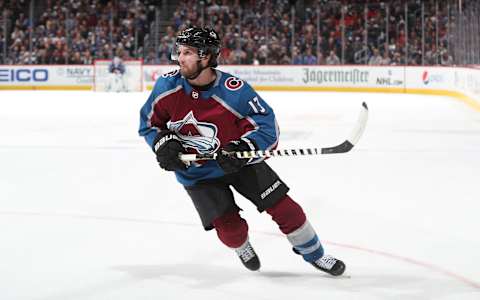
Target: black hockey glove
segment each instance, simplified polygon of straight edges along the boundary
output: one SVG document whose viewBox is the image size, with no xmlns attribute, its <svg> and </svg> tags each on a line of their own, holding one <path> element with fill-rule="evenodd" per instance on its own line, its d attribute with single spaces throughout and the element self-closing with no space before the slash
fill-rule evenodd
<svg viewBox="0 0 480 300">
<path fill-rule="evenodd" d="M 217 162 L 224 172 L 227 174 L 238 172 L 243 166 L 245 166 L 250 159 L 240 159 L 235 156 L 234 152 L 245 151 L 250 151 L 258 149 L 254 142 L 246 138 L 242 138 L 242 139 L 230 142 L 226 146 L 219 150 L 217 158 L 216 157 Z"/>
<path fill-rule="evenodd" d="M 180 141 L 177 135 L 173 132 L 169 130 L 165 130 L 160 132 L 157 136 L 154 141 L 154 151 L 156 154 L 156 158 L 161 168 L 169 171 L 186 170 L 186 165 L 179 159 L 179 154 L 184 152 L 185 150 Z"/>
</svg>

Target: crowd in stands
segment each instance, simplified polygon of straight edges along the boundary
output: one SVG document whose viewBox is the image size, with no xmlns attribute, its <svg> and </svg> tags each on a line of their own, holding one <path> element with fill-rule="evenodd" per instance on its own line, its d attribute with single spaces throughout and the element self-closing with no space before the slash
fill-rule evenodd
<svg viewBox="0 0 480 300">
<path fill-rule="evenodd" d="M 56 0 L 36 1 L 45 5 L 37 18 L 35 18 L 34 30 L 30 33 L 28 14 L 30 1 L 16 0 L 7 5 L 2 1 L 0 5 L 6 16 L 3 26 L 11 27 L 11 33 L 7 40 L 8 46 L 8 53 L 2 63 L 15 64 L 91 64 L 94 59 L 109 59 L 115 55 L 126 58 L 132 58 L 138 56 L 135 52 L 135 43 L 143 42 L 144 35 L 148 30 L 149 23 L 148 16 L 148 1 L 130 1 L 124 0 L 108 1 L 94 0 L 86 1 L 70 0 L 66 1 Z M 43 7 L 37 6 L 34 12 L 38 12 Z"/>
<path fill-rule="evenodd" d="M 36 15 L 34 30 L 30 32 L 28 14 L 30 1 L 23 0 L 0 1 L 0 9 L 4 12 L 0 24 L 0 64 L 90 64 L 96 59 L 107 59 L 118 56 L 124 59 L 142 58 L 146 64 L 168 64 L 176 33 L 189 26 L 211 26 L 222 36 L 221 64 L 297 64 L 301 65 L 322 64 L 420 65 L 448 65 L 453 63 L 452 53 L 449 49 L 449 25 L 452 20 L 445 5 L 435 6 L 435 0 L 424 0 L 425 16 L 424 20 L 425 36 L 422 55 L 422 29 L 419 11 L 421 1 L 410 1 L 408 17 L 405 21 L 405 0 L 369 0 L 367 6 L 361 1 L 301 1 L 301 5 L 290 0 L 208 0 L 202 1 L 180 0 L 167 28 L 159 40 L 157 49 L 144 47 L 145 36 L 154 37 L 150 30 L 155 19 L 155 6 L 159 1 L 96 0 L 36 1 L 43 4 L 35 8 Z M 406 20 L 409 25 L 405 33 Z M 7 26 L 7 37 L 3 35 Z"/>
<path fill-rule="evenodd" d="M 380 0 L 370 0 L 365 13 L 365 1 L 304 1 L 304 6 L 292 17 L 291 0 L 250 1 L 246 4 L 237 0 L 207 1 L 203 20 L 195 1 L 183 0 L 174 15 L 174 29 L 178 30 L 191 25 L 211 24 L 224 38 L 224 47 L 222 57 L 225 64 L 335 64 L 412 65 L 422 64 L 422 31 L 419 1 L 410 1 L 408 19 L 410 24 L 408 32 L 408 50 L 406 45 L 407 37 L 405 31 L 405 0 L 384 1 Z M 448 27 L 449 22 L 446 4 L 437 9 L 434 0 L 425 0 L 425 34 L 424 63 L 429 65 L 452 64 L 452 57 L 448 50 Z M 342 34 L 342 16 L 345 28 Z M 342 6 L 345 10 L 342 15 Z"/>
</svg>

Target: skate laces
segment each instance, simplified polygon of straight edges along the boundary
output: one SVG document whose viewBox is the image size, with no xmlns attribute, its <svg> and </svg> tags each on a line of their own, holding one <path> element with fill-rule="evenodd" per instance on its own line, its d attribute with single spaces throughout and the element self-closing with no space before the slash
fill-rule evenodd
<svg viewBox="0 0 480 300">
<path fill-rule="evenodd" d="M 250 243 L 248 241 L 247 245 L 244 246 L 246 247 L 243 247 L 236 249 L 235 250 L 237 254 L 242 260 L 242 261 L 247 262 L 251 259 L 255 257 L 256 255 Z"/>
<path fill-rule="evenodd" d="M 337 259 L 329 255 L 324 255 L 319 259 L 314 262 L 315 264 L 321 268 L 328 270 L 330 270 L 334 265 L 337 261 Z"/>
</svg>

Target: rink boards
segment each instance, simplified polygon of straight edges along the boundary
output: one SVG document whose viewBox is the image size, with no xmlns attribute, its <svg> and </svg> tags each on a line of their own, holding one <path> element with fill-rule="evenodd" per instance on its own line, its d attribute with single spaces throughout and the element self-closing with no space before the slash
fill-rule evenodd
<svg viewBox="0 0 480 300">
<path fill-rule="evenodd" d="M 220 66 L 219 69 L 230 73 L 248 82 L 258 90 L 277 91 L 322 91 L 345 92 L 372 92 L 395 93 L 424 94 L 448 96 L 461 100 L 480 112 L 480 69 L 472 67 L 445 67 L 363 66 L 313 66 L 309 65 L 287 66 L 270 65 L 254 66 L 239 65 L 241 66 Z M 94 69 L 92 65 L 61 65 L 57 66 L 47 65 L 0 65 L 0 90 L 93 90 Z M 143 80 L 144 90 L 151 90 L 156 79 L 163 74 L 176 69 L 176 65 L 143 65 Z"/>
</svg>

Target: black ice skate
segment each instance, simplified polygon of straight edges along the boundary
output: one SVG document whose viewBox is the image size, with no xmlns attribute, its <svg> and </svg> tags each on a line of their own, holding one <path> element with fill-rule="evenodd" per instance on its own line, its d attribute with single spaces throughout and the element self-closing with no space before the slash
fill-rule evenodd
<svg viewBox="0 0 480 300">
<path fill-rule="evenodd" d="M 339 276 L 343 274 L 346 268 L 344 262 L 333 257 L 329 255 L 324 255 L 319 259 L 311 263 L 314 267 L 329 274 L 333 276 Z"/>
<path fill-rule="evenodd" d="M 345 270 L 346 266 L 345 266 L 344 262 L 329 255 L 325 255 L 315 261 L 310 263 L 311 264 L 316 268 L 329 274 L 333 276 L 339 276 L 343 274 Z M 292 249 L 296 254 L 301 255 L 301 254 L 294 246 Z"/>
<path fill-rule="evenodd" d="M 242 262 L 244 266 L 250 270 L 255 271 L 259 269 L 260 267 L 260 262 L 258 257 L 248 240 L 240 247 L 235 249 L 235 251 L 239 257 Z"/>
</svg>

